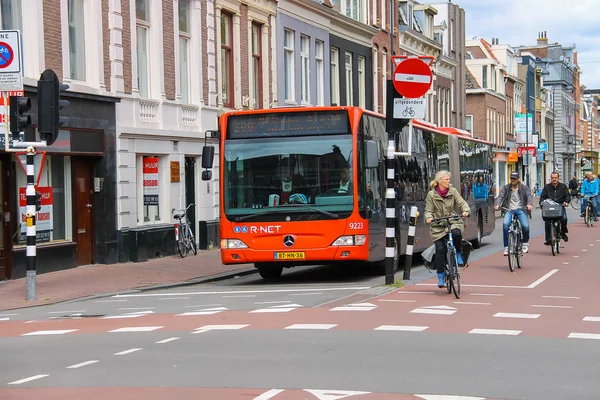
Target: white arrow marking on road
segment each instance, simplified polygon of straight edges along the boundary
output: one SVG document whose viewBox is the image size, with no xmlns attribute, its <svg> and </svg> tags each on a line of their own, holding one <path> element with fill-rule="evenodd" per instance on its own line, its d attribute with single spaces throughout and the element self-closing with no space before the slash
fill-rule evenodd
<svg viewBox="0 0 600 400">
<path fill-rule="evenodd" d="M 305 389 L 303 390 L 312 394 L 320 400 L 336 400 L 351 396 L 367 394 L 370 394 L 370 392 L 351 391 L 329 390 L 317 390 Z"/>
<path fill-rule="evenodd" d="M 426 395 L 420 394 L 418 395 L 414 395 L 421 398 L 425 400 L 485 400 L 485 398 L 477 397 L 462 396 L 446 395 Z"/>
<path fill-rule="evenodd" d="M 45 335 L 59 335 L 77 331 L 77 329 L 73 329 L 71 330 L 53 330 L 35 331 L 20 335 L 22 336 Z"/>
</svg>

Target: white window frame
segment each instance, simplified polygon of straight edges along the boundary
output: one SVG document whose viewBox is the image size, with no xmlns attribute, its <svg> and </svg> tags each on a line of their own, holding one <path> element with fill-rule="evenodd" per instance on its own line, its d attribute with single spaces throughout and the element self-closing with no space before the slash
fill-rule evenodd
<svg viewBox="0 0 600 400">
<path fill-rule="evenodd" d="M 386 28 L 386 19 L 387 5 L 387 1 L 385 0 L 381 0 L 381 17 L 380 24 L 381 28 L 385 30 Z"/>
<path fill-rule="evenodd" d="M 311 100 L 310 91 L 310 48 L 311 40 L 309 36 L 305 35 L 301 35 L 300 40 L 300 50 L 301 72 L 301 89 L 300 98 L 301 104 L 310 104 Z"/>
<path fill-rule="evenodd" d="M 5 10 L 2 3 L 0 3 L 0 15 L 3 17 L 0 20 L 0 29 L 5 30 L 19 30 L 23 33 L 22 4 L 22 0 L 8 0 L 10 6 L 8 10 L 9 11 Z M 5 16 L 10 14 L 11 26 L 5 27 L 3 22 L 4 16 Z M 15 11 L 14 13 L 11 11 Z"/>
<path fill-rule="evenodd" d="M 378 112 L 379 102 L 378 84 L 375 84 L 379 81 L 378 70 L 378 58 L 379 56 L 377 48 L 373 48 L 372 52 L 373 54 L 372 58 L 373 62 L 373 69 L 372 67 L 373 73 L 372 82 L 376 83 L 372 86 L 373 93 L 373 111 Z"/>
<path fill-rule="evenodd" d="M 377 26 L 378 25 L 377 22 L 378 15 L 377 8 L 377 4 L 379 0 L 372 0 L 372 8 L 371 23 L 373 26 Z M 382 0 L 384 1 L 386 0 Z"/>
<path fill-rule="evenodd" d="M 381 68 L 382 74 L 382 110 L 383 114 L 385 114 L 387 110 L 386 109 L 387 104 L 386 100 L 387 88 L 387 69 L 388 65 L 387 58 L 387 51 L 384 47 L 382 50 L 382 64 Z"/>
<path fill-rule="evenodd" d="M 317 83 L 316 90 L 316 105 L 325 105 L 324 92 L 325 79 L 324 74 L 324 55 L 325 43 L 320 40 L 315 40 L 315 59 L 316 79 Z"/>
<path fill-rule="evenodd" d="M 355 20 L 367 24 L 367 0 L 341 0 L 341 7 L 344 15 Z"/>
<path fill-rule="evenodd" d="M 294 49 L 295 31 L 286 28 L 284 31 L 284 98 L 286 103 L 296 103 L 295 98 L 295 79 L 294 56 Z M 290 75 L 285 76 L 286 67 Z"/>
<path fill-rule="evenodd" d="M 340 105 L 340 100 L 339 67 L 339 49 L 332 47 L 331 46 L 330 50 L 331 86 L 331 104 Z"/>
<path fill-rule="evenodd" d="M 137 15 L 135 13 L 135 7 L 136 3 L 134 1 L 134 8 L 133 12 L 136 19 L 136 53 L 137 75 L 137 89 L 140 97 L 146 98 L 150 98 L 151 94 L 150 86 L 151 78 L 149 64 L 150 66 L 149 59 L 150 47 L 149 43 L 151 23 L 150 24 L 152 11 L 150 8 L 150 4 L 149 0 L 140 0 L 146 2 L 148 15 L 147 16 L 147 20 L 143 20 L 137 19 Z M 145 43 L 141 45 L 140 44 L 139 32 L 144 32 L 145 36 Z M 145 47 L 145 60 L 140 59 L 140 47 Z M 143 68 L 145 71 L 145 79 L 139 75 Z"/>
<path fill-rule="evenodd" d="M 353 106 L 354 104 L 353 99 L 354 101 L 353 78 L 353 53 L 345 51 L 345 56 L 344 62 L 345 66 L 345 71 L 346 93 L 346 106 Z M 348 61 L 348 56 L 350 60 Z"/>
<path fill-rule="evenodd" d="M 473 133 L 473 115 L 468 114 L 467 116 L 466 114 L 465 125 L 465 130 L 469 131 L 472 135 Z M 470 128 L 469 130 L 469 126 L 470 124 Z"/>
<path fill-rule="evenodd" d="M 358 71 L 358 93 L 359 107 L 364 108 L 366 107 L 366 60 L 364 56 L 358 56 L 358 63 L 357 67 Z"/>
<path fill-rule="evenodd" d="M 177 24 L 179 35 L 179 52 L 178 56 L 179 60 L 179 93 L 181 102 L 187 104 L 192 102 L 190 90 L 191 84 L 190 79 L 191 75 L 190 60 L 191 28 L 191 23 L 192 19 L 190 14 L 192 13 L 191 1 L 187 0 L 179 0 L 179 5 L 183 4 L 187 4 L 187 31 L 180 30 L 179 21 L 181 17 L 178 10 L 178 15 Z"/>
<path fill-rule="evenodd" d="M 86 39 L 85 35 L 86 23 L 85 24 L 86 17 L 85 0 L 67 0 L 67 13 L 68 50 L 69 50 L 68 77 L 72 80 L 85 82 L 87 77 L 86 58 Z M 73 24 L 71 24 L 70 4 L 81 15 L 74 15 Z M 72 52 L 71 45 L 72 41 L 71 34 L 71 26 L 75 31 L 73 40 L 75 41 L 75 52 Z"/>
</svg>

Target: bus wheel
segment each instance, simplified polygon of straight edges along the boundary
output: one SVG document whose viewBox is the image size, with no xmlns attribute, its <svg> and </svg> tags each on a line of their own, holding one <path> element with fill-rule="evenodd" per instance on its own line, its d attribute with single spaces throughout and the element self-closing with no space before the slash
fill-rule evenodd
<svg viewBox="0 0 600 400">
<path fill-rule="evenodd" d="M 275 279 L 280 278 L 284 267 L 275 265 L 268 263 L 255 263 L 255 267 L 257 268 L 260 275 L 263 279 Z"/>
<path fill-rule="evenodd" d="M 483 223 L 482 218 L 480 213 L 478 217 L 477 228 L 477 234 L 476 239 L 472 241 L 473 247 L 473 248 L 477 249 L 481 247 L 483 236 Z"/>
</svg>

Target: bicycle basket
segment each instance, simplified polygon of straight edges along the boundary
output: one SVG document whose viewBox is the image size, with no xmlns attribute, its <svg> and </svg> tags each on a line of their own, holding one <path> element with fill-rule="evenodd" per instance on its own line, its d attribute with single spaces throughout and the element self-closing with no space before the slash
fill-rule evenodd
<svg viewBox="0 0 600 400">
<path fill-rule="evenodd" d="M 564 207 L 560 204 L 556 204 L 541 203 L 542 214 L 542 218 L 544 221 L 562 219 L 564 211 Z"/>
</svg>

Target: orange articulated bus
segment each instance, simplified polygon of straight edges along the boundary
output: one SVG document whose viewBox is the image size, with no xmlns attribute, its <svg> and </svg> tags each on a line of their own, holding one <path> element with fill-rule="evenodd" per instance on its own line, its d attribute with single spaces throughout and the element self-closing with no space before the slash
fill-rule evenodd
<svg viewBox="0 0 600 400">
<path fill-rule="evenodd" d="M 220 148 L 219 156 L 221 257 L 224 264 L 253 263 L 263 278 L 274 279 L 280 277 L 284 267 L 360 262 L 381 263 L 385 262 L 386 216 L 386 169 L 385 165 L 388 136 L 385 130 L 385 116 L 356 107 L 301 107 L 229 112 L 221 115 L 219 128 Z M 412 125 L 396 136 L 397 147 L 404 151 L 412 134 L 412 156 L 396 158 L 395 179 L 397 228 L 396 233 L 396 267 L 400 255 L 404 254 L 411 206 L 416 205 L 420 211 L 415 238 L 415 252 L 421 251 L 431 245 L 428 228 L 423 219 L 425 200 L 430 181 L 438 170 L 444 169 L 452 172 L 452 181 L 471 205 L 472 213 L 466 224 L 465 239 L 473 241 L 476 247 L 494 228 L 493 208 L 492 145 L 452 128 L 440 128 L 415 120 Z M 212 151 L 208 151 L 202 167 L 212 168 Z M 210 179 L 210 171 L 203 171 L 203 179 Z"/>
</svg>

